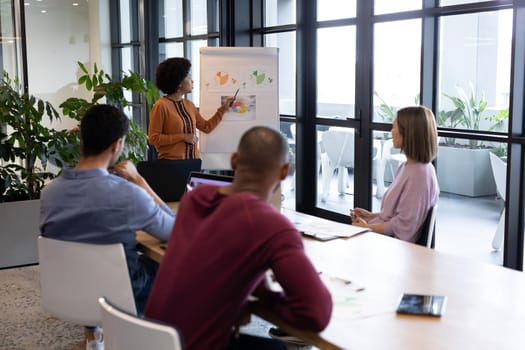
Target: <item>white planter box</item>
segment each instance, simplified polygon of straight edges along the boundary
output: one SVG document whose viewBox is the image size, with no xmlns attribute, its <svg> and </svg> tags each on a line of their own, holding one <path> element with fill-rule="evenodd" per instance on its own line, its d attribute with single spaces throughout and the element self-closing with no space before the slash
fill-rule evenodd
<svg viewBox="0 0 525 350">
<path fill-rule="evenodd" d="M 441 146 L 440 144 L 437 159 L 437 175 L 440 188 L 442 192 L 452 193 L 472 197 L 491 195 L 496 195 L 496 186 L 493 177 L 489 157 L 490 149 L 480 149 L 458 148 L 450 146 Z"/>
<path fill-rule="evenodd" d="M 21 201 L 4 203 L 0 203 L 0 268 L 38 263 L 37 239 L 39 232 L 39 218 L 40 200 L 29 200 L 27 201 Z"/>
</svg>

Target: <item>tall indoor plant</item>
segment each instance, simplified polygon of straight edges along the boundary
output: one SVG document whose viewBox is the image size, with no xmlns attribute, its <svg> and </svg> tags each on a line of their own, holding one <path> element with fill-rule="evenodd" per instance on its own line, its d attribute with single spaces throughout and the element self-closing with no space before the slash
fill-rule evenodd
<svg viewBox="0 0 525 350">
<path fill-rule="evenodd" d="M 46 170 L 48 159 L 60 151 L 64 153 L 63 148 L 73 140 L 72 135 L 65 130 L 59 131 L 45 125 L 61 118 L 51 104 L 27 93 L 24 93 L 17 79 L 12 80 L 5 71 L 0 86 L 0 123 L 5 126 L 0 132 L 0 157 L 3 161 L 0 167 L 0 202 L 23 200 L 38 199 L 42 188 L 47 180 L 54 176 Z"/>
<path fill-rule="evenodd" d="M 92 92 L 92 97 L 90 101 L 82 98 L 71 97 L 60 104 L 63 114 L 68 116 L 75 120 L 80 121 L 82 117 L 91 106 L 104 102 L 120 108 L 124 108 L 132 106 L 132 102 L 128 101 L 125 95 L 126 92 L 136 93 L 143 97 L 151 109 L 155 100 L 159 98 L 159 92 L 153 83 L 145 79 L 136 73 L 130 71 L 123 74 L 120 81 L 115 81 L 94 63 L 92 75 L 82 62 L 77 62 L 82 73 L 78 80 L 78 84 L 84 87 L 87 91 Z M 126 146 L 122 158 L 129 159 L 136 163 L 144 158 L 147 146 L 147 135 L 143 129 L 134 121 L 130 119 L 130 130 L 126 136 L 125 144 Z M 76 153 L 78 151 L 79 142 L 74 145 Z"/>
<path fill-rule="evenodd" d="M 36 242 L 38 231 L 40 192 L 46 181 L 55 175 L 46 170 L 48 159 L 56 154 L 70 143 L 73 139 L 71 134 L 65 130 L 59 131 L 47 126 L 60 117 L 51 104 L 24 92 L 16 78 L 12 80 L 5 71 L 0 84 L 0 124 L 4 127 L 0 128 L 0 222 L 2 226 L 0 233 L 0 268 L 34 263 L 38 261 Z"/>
<path fill-rule="evenodd" d="M 79 157 L 79 128 L 71 130 L 57 130 L 49 126 L 60 118 L 58 113 L 50 103 L 23 92 L 17 79 L 12 80 L 5 72 L 0 85 L 0 203 L 0 219 L 3 228 L 0 232 L 0 268 L 34 263 L 38 261 L 36 245 L 36 238 L 38 234 L 39 204 L 38 198 L 45 183 L 56 175 L 46 170 L 48 162 L 52 160 L 59 168 L 75 165 Z M 158 93 L 154 85 L 133 72 L 124 75 L 121 81 L 114 81 L 106 74 L 95 66 L 94 74 L 90 75 L 85 67 L 79 63 L 84 74 L 80 78 L 78 83 L 94 94 L 91 100 L 70 97 L 60 105 L 64 114 L 79 121 L 90 106 L 104 101 L 120 107 L 125 107 L 131 104 L 125 97 L 127 91 L 143 95 L 151 106 Z M 124 156 L 136 162 L 143 159 L 147 142 L 147 135 L 137 124 L 131 121 L 131 129 L 126 138 L 127 147 Z"/>
</svg>

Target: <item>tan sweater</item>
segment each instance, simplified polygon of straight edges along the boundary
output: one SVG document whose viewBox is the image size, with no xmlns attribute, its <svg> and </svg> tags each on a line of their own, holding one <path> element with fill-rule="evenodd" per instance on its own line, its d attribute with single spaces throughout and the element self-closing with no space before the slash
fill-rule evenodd
<svg viewBox="0 0 525 350">
<path fill-rule="evenodd" d="M 150 144 L 154 146 L 158 153 L 158 158 L 175 160 L 180 159 L 191 159 L 200 158 L 200 153 L 197 145 L 186 143 L 184 140 L 185 134 L 195 134 L 197 129 L 205 133 L 210 133 L 221 121 L 226 109 L 221 106 L 213 116 L 208 120 L 203 118 L 193 103 L 189 100 L 185 99 L 176 102 L 166 97 L 162 97 L 154 105 L 151 112 L 148 133 L 148 140 Z"/>
</svg>

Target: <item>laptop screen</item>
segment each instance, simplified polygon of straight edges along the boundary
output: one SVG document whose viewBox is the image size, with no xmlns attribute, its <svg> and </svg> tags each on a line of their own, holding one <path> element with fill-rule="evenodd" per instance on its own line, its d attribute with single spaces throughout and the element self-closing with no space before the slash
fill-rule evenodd
<svg viewBox="0 0 525 350">
<path fill-rule="evenodd" d="M 234 178 L 230 176 L 210 174 L 199 172 L 191 172 L 188 178 L 186 188 L 187 193 L 196 187 L 201 184 L 209 184 L 219 186 L 223 186 L 230 185 Z M 280 210 L 281 206 L 281 187 L 279 186 L 273 194 L 270 202 L 276 209 Z"/>
<path fill-rule="evenodd" d="M 199 172 L 191 172 L 188 178 L 186 189 L 188 191 L 190 191 L 198 186 L 202 184 L 208 184 L 218 186 L 225 186 L 231 184 L 233 177 L 229 176 L 222 175 L 210 174 Z"/>
</svg>

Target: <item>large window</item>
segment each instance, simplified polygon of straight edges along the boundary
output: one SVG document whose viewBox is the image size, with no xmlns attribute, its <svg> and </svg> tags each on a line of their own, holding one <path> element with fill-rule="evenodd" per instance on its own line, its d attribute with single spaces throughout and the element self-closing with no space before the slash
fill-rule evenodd
<svg viewBox="0 0 525 350">
<path fill-rule="evenodd" d="M 327 118 L 345 119 L 354 117 L 355 101 L 355 60 L 356 56 L 355 51 L 355 26 L 346 26 L 342 27 L 332 27 L 319 29 L 317 33 L 317 117 Z M 333 47 L 337 47 L 337 54 L 334 54 Z"/>
<path fill-rule="evenodd" d="M 214 46 L 218 45 L 218 12 L 217 7 L 218 1 L 213 2 L 214 6 L 208 7 L 210 1 L 204 0 L 189 1 L 177 0 L 161 0 L 159 3 L 160 16 L 159 27 L 159 48 L 158 63 L 170 57 L 185 57 L 192 62 L 191 75 L 194 82 L 194 86 L 193 93 L 189 94 L 188 98 L 192 100 L 196 106 L 200 105 L 200 96 L 199 92 L 200 86 L 200 56 L 199 49 L 202 47 Z M 215 18 L 210 23 L 209 18 Z"/>
<path fill-rule="evenodd" d="M 279 47 L 279 102 L 282 132 L 288 137 L 294 158 L 294 170 L 283 187 L 286 205 L 312 214 L 342 221 L 347 220 L 348 209 L 358 206 L 377 211 L 381 205 L 382 196 L 388 189 L 404 156 L 392 146 L 390 130 L 397 109 L 409 105 L 424 104 L 434 111 L 438 125 L 440 147 L 435 164 L 441 188 L 436 249 L 453 252 L 456 245 L 465 253 L 474 245 L 483 246 L 490 252 L 492 238 L 499 226 L 503 197 L 491 165 L 492 153 L 509 166 L 513 188 L 509 193 L 516 197 L 523 193 L 523 180 L 517 176 L 525 166 L 521 158 L 525 136 L 520 126 L 524 108 L 518 97 L 524 95 L 523 69 L 525 58 L 523 1 L 421 0 L 394 1 L 386 0 L 362 1 L 322 0 L 303 1 L 289 0 L 268 0 L 247 4 L 243 2 L 220 2 L 222 24 L 218 24 L 219 1 L 162 0 L 158 2 L 159 16 L 152 16 L 158 36 L 157 62 L 150 62 L 150 69 L 166 57 L 185 56 L 192 61 L 196 93 L 198 89 L 199 47 L 225 45 Z M 521 268 L 522 262 L 517 261 L 524 249 L 516 244 L 523 238 L 522 223 L 518 223 L 519 200 L 505 200 L 505 209 L 517 215 L 509 216 L 505 238 L 513 251 L 505 252 L 508 266 Z M 129 53 L 122 55 L 122 65 L 136 65 L 140 56 L 132 46 L 139 42 L 130 29 L 130 43 L 120 42 L 122 47 L 130 45 Z M 480 151 L 463 158 L 450 152 L 467 149 Z M 491 257 L 493 263 L 501 263 L 501 250 Z M 128 10 L 124 4 L 121 13 L 138 14 L 131 5 Z M 460 179 L 482 181 L 478 184 L 462 185 Z M 487 220 L 480 223 L 472 213 L 481 213 Z M 521 19 L 513 30 L 514 15 Z M 198 93 L 191 97 L 198 105 Z M 123 32 L 128 25 L 121 21 Z"/>
<path fill-rule="evenodd" d="M 472 130 L 485 130 L 506 131 L 508 124 L 504 115 L 508 116 L 510 89 L 510 77 L 512 25 L 512 11 L 507 9 L 502 11 L 477 13 L 442 17 L 440 21 L 439 92 L 439 126 Z"/>
<path fill-rule="evenodd" d="M 421 19 L 413 19 L 412 20 L 377 23 L 374 28 L 374 60 L 373 71 L 374 81 L 373 85 L 374 93 L 374 105 L 373 120 L 381 122 L 392 123 L 396 110 L 403 106 L 419 104 L 421 49 Z M 397 39 L 403 37 L 402 41 Z"/>
</svg>

